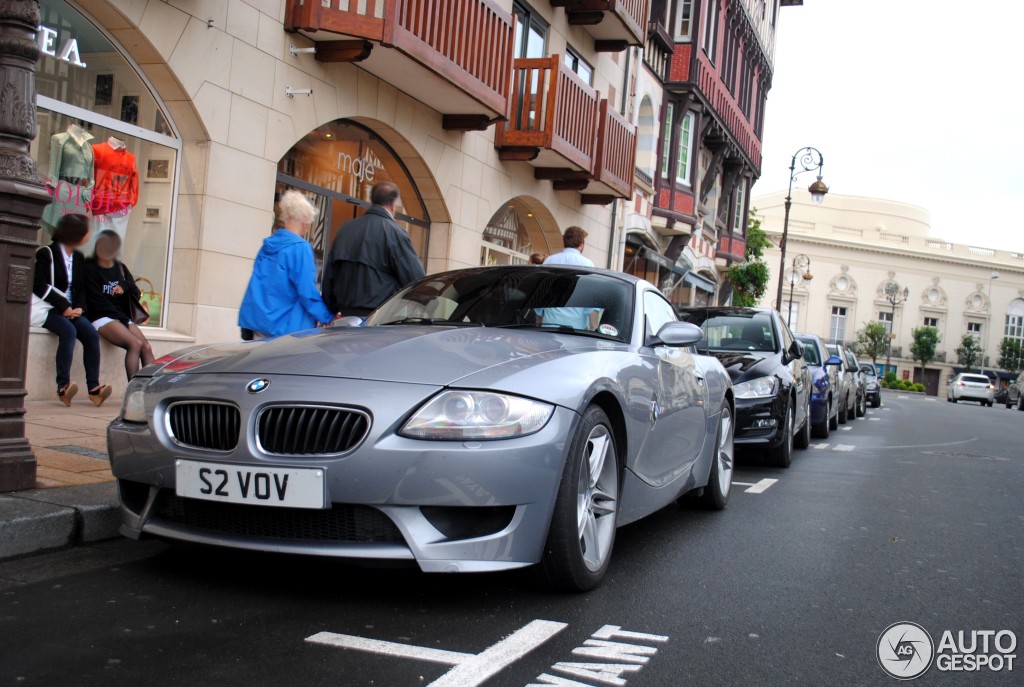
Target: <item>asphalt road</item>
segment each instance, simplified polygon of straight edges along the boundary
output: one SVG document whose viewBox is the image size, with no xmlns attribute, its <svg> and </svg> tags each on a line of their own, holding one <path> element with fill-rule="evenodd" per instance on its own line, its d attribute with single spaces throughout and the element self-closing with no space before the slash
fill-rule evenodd
<svg viewBox="0 0 1024 687">
<path fill-rule="evenodd" d="M 329 561 L 169 547 L 159 542 L 116 541 L 0 565 L 0 685 L 384 685 L 532 685 L 896 685 L 875 658 L 880 633 L 892 623 L 908 620 L 922 625 L 938 644 L 943 631 L 1011 630 L 1020 642 L 1013 654 L 1024 654 L 1024 413 L 886 393 L 885 406 L 797 454 L 790 470 L 766 468 L 750 457 L 739 465 L 728 510 L 718 514 L 673 507 L 620 531 L 612 567 L 603 587 L 586 595 L 556 595 L 536 588 L 527 575 L 427 576 L 412 570 L 360 569 Z M 1009 671 L 943 672 L 934 665 L 915 685 L 1021 685 L 1024 664 Z M 368 639 L 359 650 L 305 640 L 320 632 L 325 641 L 351 645 Z M 483 651 L 515 632 L 516 636 L 478 658 Z"/>
</svg>

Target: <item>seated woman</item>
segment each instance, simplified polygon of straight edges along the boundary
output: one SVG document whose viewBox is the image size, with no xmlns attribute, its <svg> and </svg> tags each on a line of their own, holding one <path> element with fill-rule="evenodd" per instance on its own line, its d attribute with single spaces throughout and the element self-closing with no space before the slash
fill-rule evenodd
<svg viewBox="0 0 1024 687">
<path fill-rule="evenodd" d="M 132 319 L 133 303 L 139 303 L 140 292 L 129 270 L 117 258 L 121 248 L 121 239 L 117 233 L 108 230 L 100 232 L 95 243 L 95 254 L 85 264 L 86 284 L 86 311 L 92 319 L 94 327 L 104 339 L 126 351 L 124 366 L 129 380 L 136 375 L 140 368 L 149 365 L 155 359 L 151 346 L 141 329 Z"/>
<path fill-rule="evenodd" d="M 59 340 L 56 351 L 56 379 L 58 400 L 69 407 L 78 390 L 77 385 L 70 380 L 70 371 L 76 339 L 82 342 L 84 363 L 89 399 L 98 407 L 111 395 L 111 387 L 99 383 L 100 361 L 99 337 L 90 320 L 84 315 L 85 301 L 85 273 L 84 257 L 77 249 L 85 243 L 89 234 L 89 217 L 79 214 L 69 214 L 61 217 L 55 228 L 51 245 L 39 249 L 36 254 L 33 293 L 40 300 L 33 303 L 33 321 L 38 310 L 44 328 L 57 335 Z"/>
</svg>

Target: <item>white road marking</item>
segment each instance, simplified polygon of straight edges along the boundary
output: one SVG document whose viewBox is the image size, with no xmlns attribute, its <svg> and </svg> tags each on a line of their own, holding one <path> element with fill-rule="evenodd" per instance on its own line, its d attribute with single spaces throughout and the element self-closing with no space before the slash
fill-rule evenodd
<svg viewBox="0 0 1024 687">
<path fill-rule="evenodd" d="M 747 487 L 754 486 L 754 483 L 745 482 L 733 481 L 732 484 L 734 486 L 743 486 Z"/>
<path fill-rule="evenodd" d="M 335 633 L 321 632 L 306 638 L 306 642 L 347 649 L 352 649 L 403 658 L 408 658 L 449 665 L 454 667 L 432 683 L 427 687 L 478 687 L 506 667 L 547 641 L 567 627 L 566 623 L 541 620 L 535 620 L 478 654 L 469 654 Z"/>
<path fill-rule="evenodd" d="M 881 421 L 881 419 L 880 418 L 876 418 L 872 417 L 873 418 L 868 418 L 870 422 L 871 421 Z"/>
<path fill-rule="evenodd" d="M 826 449 L 830 447 L 830 443 L 819 443 L 811 446 L 812 449 L 820 450 L 822 449 Z"/>
<path fill-rule="evenodd" d="M 934 397 L 926 397 L 925 400 L 929 402 L 935 402 L 937 399 Z"/>
<path fill-rule="evenodd" d="M 924 448 L 941 447 L 966 444 L 971 443 L 978 440 L 978 436 L 970 439 L 953 442 L 948 442 L 931 444 L 917 445 L 888 446 L 876 447 L 880 449 L 913 449 Z"/>
<path fill-rule="evenodd" d="M 854 445 L 838 444 L 833 448 L 834 451 L 849 452 L 855 450 L 856 447 Z"/>
<path fill-rule="evenodd" d="M 761 480 L 754 485 L 746 489 L 745 488 L 745 493 L 759 494 L 762 493 L 779 481 L 776 479 L 766 478 Z"/>
<path fill-rule="evenodd" d="M 909 396 L 903 395 L 899 395 L 898 394 L 897 399 L 902 400 L 908 400 L 909 398 Z"/>
<path fill-rule="evenodd" d="M 846 426 L 839 429 L 842 431 L 851 431 L 853 428 L 850 426 Z"/>
</svg>

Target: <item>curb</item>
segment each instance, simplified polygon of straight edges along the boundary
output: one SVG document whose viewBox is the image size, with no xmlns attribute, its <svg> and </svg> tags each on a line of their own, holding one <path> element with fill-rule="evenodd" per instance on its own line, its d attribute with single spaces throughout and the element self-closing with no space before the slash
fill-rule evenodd
<svg viewBox="0 0 1024 687">
<path fill-rule="evenodd" d="M 81 485 L 68 487 L 30 490 L 0 494 L 0 561 L 89 542 L 118 537 L 121 521 L 118 493 L 116 481 L 99 484 Z"/>
</svg>

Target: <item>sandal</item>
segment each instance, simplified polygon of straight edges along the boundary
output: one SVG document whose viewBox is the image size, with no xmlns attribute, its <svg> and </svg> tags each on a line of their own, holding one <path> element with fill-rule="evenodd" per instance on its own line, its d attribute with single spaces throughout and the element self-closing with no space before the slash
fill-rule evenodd
<svg viewBox="0 0 1024 687">
<path fill-rule="evenodd" d="M 63 403 L 67 407 L 69 408 L 75 395 L 77 394 L 78 388 L 76 384 L 72 382 L 57 390 L 57 394 L 58 400 Z"/>
<path fill-rule="evenodd" d="M 102 385 L 93 390 L 89 391 L 89 398 L 96 407 L 100 407 L 112 394 L 112 388 L 108 385 Z"/>
</svg>

